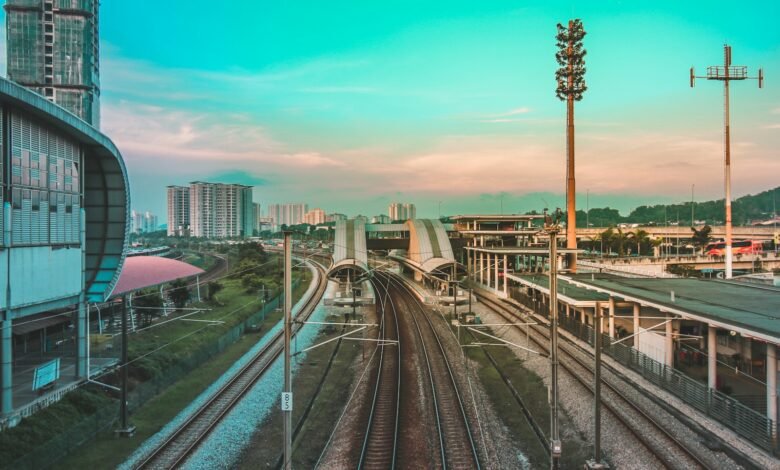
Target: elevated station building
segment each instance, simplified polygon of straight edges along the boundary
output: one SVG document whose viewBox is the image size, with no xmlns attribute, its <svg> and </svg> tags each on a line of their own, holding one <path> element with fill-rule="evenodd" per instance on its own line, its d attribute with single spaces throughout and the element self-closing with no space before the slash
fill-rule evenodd
<svg viewBox="0 0 780 470">
<path fill-rule="evenodd" d="M 31 413 L 44 400 L 57 397 L 89 374 L 87 356 L 88 311 L 90 304 L 104 301 L 111 295 L 123 264 L 128 239 L 129 199 L 127 171 L 119 151 L 109 138 L 75 115 L 24 87 L 0 78 L 0 141 L 3 191 L 0 195 L 0 221 L 2 228 L 0 243 L 0 409 L 0 427 L 4 427 Z M 40 375 L 63 377 L 56 389 L 44 391 L 38 386 L 47 381 Z"/>
</svg>

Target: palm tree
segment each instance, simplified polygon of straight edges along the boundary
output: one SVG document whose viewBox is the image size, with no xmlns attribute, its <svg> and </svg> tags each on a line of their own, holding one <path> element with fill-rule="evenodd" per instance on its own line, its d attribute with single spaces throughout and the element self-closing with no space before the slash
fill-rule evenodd
<svg viewBox="0 0 780 470">
<path fill-rule="evenodd" d="M 641 256 L 641 249 L 642 245 L 647 245 L 649 242 L 649 233 L 641 229 L 637 229 L 632 235 L 632 239 L 633 238 L 637 245 L 637 254 Z"/>
</svg>

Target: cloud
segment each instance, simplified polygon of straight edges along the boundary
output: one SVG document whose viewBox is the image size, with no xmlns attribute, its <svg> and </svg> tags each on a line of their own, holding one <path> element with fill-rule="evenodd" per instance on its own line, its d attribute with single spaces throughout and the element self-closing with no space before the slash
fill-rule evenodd
<svg viewBox="0 0 780 470">
<path fill-rule="evenodd" d="M 760 128 L 764 129 L 780 129 L 780 123 L 772 123 L 774 124 L 765 125 Z"/>
</svg>

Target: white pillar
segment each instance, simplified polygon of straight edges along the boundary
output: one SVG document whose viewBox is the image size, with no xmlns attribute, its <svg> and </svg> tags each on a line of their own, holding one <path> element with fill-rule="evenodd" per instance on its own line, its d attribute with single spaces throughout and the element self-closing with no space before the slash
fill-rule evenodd
<svg viewBox="0 0 780 470">
<path fill-rule="evenodd" d="M 500 290 L 499 283 L 499 255 L 495 253 L 494 258 L 494 288 L 497 292 L 498 291 Z"/>
<path fill-rule="evenodd" d="M 609 297 L 609 313 L 608 311 L 609 318 L 609 337 L 614 340 L 615 334 L 615 301 L 614 297 Z"/>
<path fill-rule="evenodd" d="M 492 288 L 491 281 L 491 255 L 488 251 L 488 253 L 486 253 L 486 285 L 488 288 Z"/>
<path fill-rule="evenodd" d="M 707 350 L 708 360 L 708 385 L 712 390 L 716 389 L 716 360 L 717 352 L 716 329 L 713 325 L 708 325 L 708 346 Z"/>
<path fill-rule="evenodd" d="M 484 256 L 483 252 L 479 252 L 479 280 L 480 284 L 484 284 Z"/>
<path fill-rule="evenodd" d="M 667 314 L 667 319 L 668 321 L 665 325 L 665 362 L 668 366 L 673 367 L 673 325 L 672 316 Z"/>
<path fill-rule="evenodd" d="M 639 338 L 638 334 L 640 329 L 640 306 L 637 302 L 633 306 L 633 334 L 635 335 L 633 338 L 634 348 L 639 349 Z"/>
<path fill-rule="evenodd" d="M 504 282 L 503 291 L 505 296 L 508 296 L 508 278 L 507 255 L 504 255 L 504 267 L 503 271 L 504 275 Z"/>
<path fill-rule="evenodd" d="M 766 347 L 767 389 L 766 387 L 767 405 L 767 418 L 771 420 L 773 424 L 777 422 L 777 361 L 776 346 L 767 342 Z M 772 430 L 773 436 L 776 431 L 776 426 L 773 426 Z"/>
<path fill-rule="evenodd" d="M 585 308 L 581 308 L 580 311 L 581 323 L 586 324 L 586 317 Z"/>
</svg>

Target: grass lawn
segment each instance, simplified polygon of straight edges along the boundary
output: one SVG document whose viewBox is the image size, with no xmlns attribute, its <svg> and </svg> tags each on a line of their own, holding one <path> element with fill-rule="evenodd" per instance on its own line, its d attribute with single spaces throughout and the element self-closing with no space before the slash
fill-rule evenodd
<svg viewBox="0 0 780 470">
<path fill-rule="evenodd" d="M 113 467 L 121 463 L 146 439 L 158 431 L 254 345 L 282 316 L 282 312 L 272 311 L 266 317 L 259 332 L 245 334 L 218 354 L 196 367 L 131 414 L 130 422 L 138 427 L 136 434 L 133 438 L 117 438 L 111 429 L 100 434 L 80 447 L 71 455 L 58 461 L 58 466 L 65 468 Z M 188 318 L 200 320 L 217 320 L 225 323 L 210 326 L 206 323 L 180 320 L 158 325 L 131 335 L 129 343 L 130 360 L 148 354 L 134 363 L 136 367 L 129 370 L 133 383 L 164 376 L 168 368 L 174 366 L 184 358 L 190 358 L 202 350 L 210 348 L 229 330 L 260 310 L 261 304 L 257 293 L 248 293 L 238 279 L 224 279 L 222 283 L 224 287 L 216 296 L 216 302 L 195 303 L 187 307 L 202 307 L 212 309 L 195 314 Z M 298 300 L 309 287 L 311 273 L 306 269 L 294 273 L 293 280 L 300 278 L 301 282 L 293 293 L 293 301 Z M 163 319 L 167 320 L 193 313 L 185 311 Z"/>
</svg>

